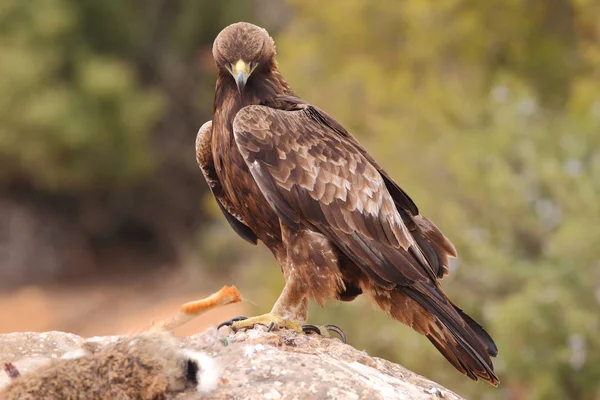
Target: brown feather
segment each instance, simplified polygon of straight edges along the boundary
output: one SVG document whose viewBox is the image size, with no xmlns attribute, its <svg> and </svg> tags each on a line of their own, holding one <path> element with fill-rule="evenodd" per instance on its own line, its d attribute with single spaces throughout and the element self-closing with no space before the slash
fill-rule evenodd
<svg viewBox="0 0 600 400">
<path fill-rule="evenodd" d="M 451 303 L 441 291 L 434 293 L 440 289 L 428 287 L 425 283 L 409 287 L 402 287 L 389 291 L 375 287 L 367 283 L 363 288 L 365 292 L 370 294 L 378 305 L 392 317 L 406 324 L 427 337 L 452 365 L 463 374 L 475 380 L 481 378 L 496 386 L 499 381 L 494 372 L 488 349 L 483 344 L 483 337 L 476 331 L 460 316 Z"/>
<path fill-rule="evenodd" d="M 225 216 L 232 229 L 241 237 L 248 242 L 255 245 L 257 244 L 257 236 L 253 231 L 238 218 L 234 216 L 231 212 L 227 210 L 223 204 L 223 189 L 215 170 L 211 150 L 212 128 L 212 122 L 208 120 L 200 129 L 197 135 L 196 142 L 196 159 L 211 191 L 215 197 L 220 210 Z"/>
<path fill-rule="evenodd" d="M 338 267 L 338 251 L 324 235 L 307 229 L 295 230 L 287 225 L 282 223 L 282 236 L 288 250 L 288 261 L 294 269 L 299 279 L 303 282 L 310 282 L 310 285 L 304 285 L 304 291 L 321 306 L 328 299 L 336 298 L 340 292 L 345 290 L 343 277 Z"/>
<path fill-rule="evenodd" d="M 405 287 L 399 287 L 398 290 L 405 294 L 434 316 L 435 326 L 439 329 L 430 329 L 427 334 L 430 340 L 434 339 L 445 351 L 436 346 L 450 362 L 453 354 L 464 368 L 463 373 L 476 381 L 478 376 L 496 386 L 499 381 L 493 370 L 493 366 L 488 349 L 484 343 L 484 338 L 475 331 L 471 327 L 458 313 L 442 291 L 438 288 L 432 287 L 426 284 L 420 284 L 415 286 Z"/>
</svg>

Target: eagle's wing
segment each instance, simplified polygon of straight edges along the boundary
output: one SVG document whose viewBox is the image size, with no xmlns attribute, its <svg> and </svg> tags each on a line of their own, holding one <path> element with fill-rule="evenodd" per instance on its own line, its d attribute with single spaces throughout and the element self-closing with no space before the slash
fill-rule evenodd
<svg viewBox="0 0 600 400">
<path fill-rule="evenodd" d="M 214 196 L 221 211 L 222 211 L 233 230 L 245 240 L 253 244 L 257 245 L 257 238 L 253 231 L 228 211 L 224 206 L 221 200 L 223 193 L 223 189 L 216 173 L 213 161 L 211 146 L 212 130 L 212 121 L 208 121 L 202 125 L 197 135 L 195 145 L 197 162 L 205 178 L 210 189 Z"/>
<path fill-rule="evenodd" d="M 312 106 L 296 96 L 286 95 L 278 95 L 271 104 L 275 108 L 290 110 L 305 110 L 321 124 L 330 129 L 338 135 L 346 140 L 370 163 L 379 171 L 402 219 L 426 257 L 429 263 L 437 272 L 437 276 L 441 278 L 449 273 L 449 257 L 456 257 L 456 251 L 453 244 L 446 238 L 433 222 L 420 214 L 416 205 L 412 200 L 390 177 L 376 161 L 356 139 L 338 122 L 324 111 Z"/>
<path fill-rule="evenodd" d="M 408 285 L 418 282 L 434 282 L 446 267 L 443 262 L 445 257 L 436 246 L 431 245 L 427 235 L 419 226 L 418 211 L 408 196 L 389 178 L 350 134 L 334 125 L 335 121 L 307 104 L 294 111 L 286 111 L 263 106 L 247 106 L 238 112 L 233 125 L 236 143 L 262 193 L 281 219 L 291 226 L 308 225 L 321 232 L 333 242 L 379 286 L 390 289 L 398 285 Z"/>
<path fill-rule="evenodd" d="M 420 214 L 416 205 L 408 195 L 391 178 L 367 151 L 343 126 L 325 112 L 304 102 L 303 107 L 307 107 L 318 120 L 346 139 L 379 171 L 392 198 L 404 222 L 427 259 L 428 263 L 436 270 L 437 276 L 441 278 L 449 273 L 449 262 L 448 258 L 457 256 L 455 247 L 442 233 L 433 222 Z"/>
</svg>

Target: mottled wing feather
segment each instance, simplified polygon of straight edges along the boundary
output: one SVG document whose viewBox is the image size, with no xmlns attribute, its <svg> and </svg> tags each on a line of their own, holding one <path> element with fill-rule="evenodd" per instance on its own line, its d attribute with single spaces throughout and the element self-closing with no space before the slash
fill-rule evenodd
<svg viewBox="0 0 600 400">
<path fill-rule="evenodd" d="M 304 109 L 310 116 L 321 124 L 327 127 L 346 140 L 348 144 L 365 157 L 365 159 L 379 171 L 403 221 L 409 229 L 411 233 L 435 274 L 440 278 L 448 274 L 448 257 L 456 257 L 456 251 L 453 245 L 432 222 L 420 215 L 417 206 L 407 194 L 400 188 L 357 140 L 338 122 L 325 112 L 307 103 L 296 96 L 282 95 L 275 99 L 273 107 L 288 110 L 299 110 Z"/>
<path fill-rule="evenodd" d="M 211 147 L 212 121 L 208 121 L 201 126 L 196 138 L 196 156 L 198 164 L 206 180 L 209 187 L 215 198 L 220 209 L 225 216 L 232 229 L 242 238 L 252 244 L 257 244 L 257 237 L 252 230 L 227 210 L 220 199 L 223 193 L 223 189 L 216 173 L 213 162 Z"/>
<path fill-rule="evenodd" d="M 351 142 L 314 116 L 309 108 L 295 111 L 284 111 L 262 106 L 248 106 L 239 111 L 233 123 L 235 140 L 254 178 L 268 202 L 284 222 L 294 225 L 308 225 L 321 232 L 332 241 L 377 284 L 386 288 L 418 282 L 435 281 L 437 274 L 431 267 L 403 220 L 380 172 Z"/>
<path fill-rule="evenodd" d="M 287 110 L 297 109 L 304 109 L 315 119 L 320 123 L 329 128 L 337 134 L 345 139 L 349 145 L 353 147 L 366 158 L 367 161 L 379 171 L 397 207 L 408 211 L 411 215 L 418 215 L 419 211 L 417 206 L 412 200 L 389 176 L 377 162 L 355 138 L 337 121 L 324 111 L 307 103 L 303 100 L 295 96 L 285 95 L 281 95 L 276 98 L 277 108 L 281 108 L 284 103 Z"/>
</svg>

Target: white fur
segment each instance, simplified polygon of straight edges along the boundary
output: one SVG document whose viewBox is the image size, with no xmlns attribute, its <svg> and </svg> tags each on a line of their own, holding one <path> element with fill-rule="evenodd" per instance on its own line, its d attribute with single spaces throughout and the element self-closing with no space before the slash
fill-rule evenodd
<svg viewBox="0 0 600 400">
<path fill-rule="evenodd" d="M 200 393 L 206 394 L 216 389 L 220 376 L 220 368 L 213 358 L 204 353 L 186 349 L 183 352 L 184 357 L 193 361 L 197 364 L 198 368 L 197 377 L 198 385 L 196 390 Z"/>
</svg>

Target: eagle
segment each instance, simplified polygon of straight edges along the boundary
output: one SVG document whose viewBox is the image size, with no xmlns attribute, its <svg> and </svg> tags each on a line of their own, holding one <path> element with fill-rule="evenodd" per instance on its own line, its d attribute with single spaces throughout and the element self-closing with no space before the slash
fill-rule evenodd
<svg viewBox="0 0 600 400">
<path fill-rule="evenodd" d="M 235 330 L 260 324 L 301 330 L 307 320 L 309 300 L 321 304 L 330 299 L 350 301 L 363 293 L 392 318 L 409 326 L 426 337 L 457 370 L 474 380 L 480 378 L 495 386 L 499 383 L 491 360 L 498 352 L 496 345 L 484 328 L 459 308 L 442 290 L 439 280 L 449 273 L 449 257 L 457 257 L 454 246 L 429 219 L 422 215 L 410 197 L 385 171 L 348 130 L 324 111 L 298 97 L 278 70 L 275 43 L 266 30 L 250 23 L 241 22 L 225 27 L 215 39 L 212 52 L 218 70 L 212 119 L 201 126 L 196 139 L 196 159 L 220 209 L 235 232 L 252 244 L 263 243 L 272 253 L 280 266 L 286 284 L 269 314 L 229 322 Z"/>
</svg>

